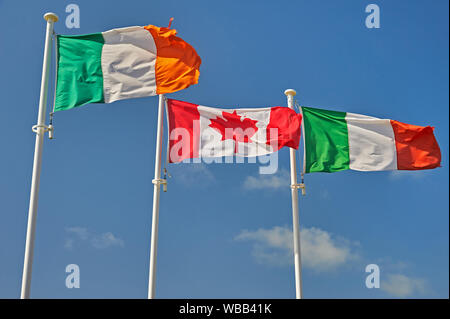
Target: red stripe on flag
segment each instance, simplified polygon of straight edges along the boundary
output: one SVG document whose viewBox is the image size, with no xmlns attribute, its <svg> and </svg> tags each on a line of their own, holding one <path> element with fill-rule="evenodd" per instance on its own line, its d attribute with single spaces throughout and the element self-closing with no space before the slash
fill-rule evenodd
<svg viewBox="0 0 450 319">
<path fill-rule="evenodd" d="M 199 158 L 199 133 L 200 129 L 199 125 L 200 115 L 198 111 L 198 105 L 186 102 L 176 100 L 168 99 L 167 105 L 168 109 L 169 129 L 170 138 L 169 139 L 169 162 L 171 163 L 180 162 L 188 158 Z M 180 135 L 182 132 L 189 132 L 189 137 L 187 141 L 187 136 Z M 173 149 L 174 145 L 176 148 Z"/>
<path fill-rule="evenodd" d="M 425 127 L 417 126 L 403 123 L 396 121 L 390 120 L 394 132 L 396 145 L 397 157 L 397 166 L 399 170 L 411 170 L 432 169 L 440 166 L 441 158 L 441 154 L 439 146 L 434 136 L 433 131 L 435 129 L 429 126 Z"/>
<path fill-rule="evenodd" d="M 290 148 L 298 149 L 300 139 L 301 131 L 301 124 L 302 116 L 298 114 L 293 110 L 286 107 L 272 107 L 271 110 L 269 123 L 267 127 L 267 144 L 270 145 L 275 141 L 278 141 L 278 149 L 274 150 L 274 152 L 285 146 L 292 147 Z M 278 132 L 277 136 L 271 136 L 270 131 L 271 128 L 277 128 Z"/>
</svg>

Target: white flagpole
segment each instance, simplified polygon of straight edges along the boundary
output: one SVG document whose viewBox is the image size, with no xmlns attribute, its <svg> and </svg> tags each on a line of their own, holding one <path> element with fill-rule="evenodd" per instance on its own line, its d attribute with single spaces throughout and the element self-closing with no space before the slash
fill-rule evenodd
<svg viewBox="0 0 450 319">
<path fill-rule="evenodd" d="M 291 186 L 292 205 L 293 219 L 293 229 L 294 251 L 295 273 L 296 299 L 302 299 L 302 291 L 301 268 L 301 259 L 300 236 L 299 221 L 298 198 L 298 189 L 300 186 L 297 182 L 296 150 L 291 148 L 290 149 L 290 164 Z M 293 99 L 296 94 L 296 91 L 292 89 L 289 89 L 284 92 L 287 97 L 288 107 L 294 110 L 294 103 Z"/>
<path fill-rule="evenodd" d="M 153 202 L 152 225 L 151 240 L 150 261 L 148 293 L 148 299 L 153 299 L 155 296 L 156 268 L 157 247 L 158 235 L 159 208 L 160 190 L 160 185 L 166 183 L 165 179 L 161 179 L 161 152 L 162 148 L 163 126 L 163 116 L 165 99 L 163 95 L 159 95 L 158 119 L 157 124 L 157 134 L 154 179 L 151 181 L 154 185 Z"/>
<path fill-rule="evenodd" d="M 58 21 L 58 16 L 53 13 L 45 13 L 44 18 L 47 22 L 42 74 L 39 105 L 38 120 L 38 124 L 33 126 L 33 130 L 36 134 L 35 148 L 33 169 L 28 218 L 27 232 L 23 272 L 21 294 L 21 299 L 26 299 L 30 298 L 30 294 L 34 245 L 39 189 L 42 155 L 43 141 L 45 133 L 49 129 L 45 124 L 46 106 L 47 102 L 48 84 L 48 78 L 52 46 L 53 24 Z"/>
</svg>

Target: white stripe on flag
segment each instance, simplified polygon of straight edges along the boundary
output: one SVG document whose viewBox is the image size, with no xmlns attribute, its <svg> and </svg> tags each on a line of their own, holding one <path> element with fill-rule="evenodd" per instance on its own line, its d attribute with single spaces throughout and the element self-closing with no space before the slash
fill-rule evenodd
<svg viewBox="0 0 450 319">
<path fill-rule="evenodd" d="M 393 129 L 389 119 L 380 119 L 368 116 L 350 113 L 347 113 L 346 120 L 348 129 L 350 164 L 350 169 L 361 171 L 370 171 L 393 170 L 397 170 L 397 162 L 395 140 Z"/>
<path fill-rule="evenodd" d="M 198 106 L 198 110 L 200 115 L 200 130 L 201 134 L 199 151 L 201 157 L 205 157 L 240 156 L 259 156 L 269 154 L 275 152 L 271 146 L 266 144 L 267 138 L 266 130 L 270 120 L 271 108 L 247 109 L 221 109 L 202 106 Z M 215 129 L 209 126 L 211 123 L 211 119 L 223 118 L 222 112 L 232 113 L 236 111 L 237 115 L 241 116 L 241 120 L 248 118 L 258 121 L 256 125 L 258 129 L 254 135 L 250 139 L 252 143 L 238 143 L 238 154 L 234 153 L 235 147 L 235 141 L 229 139 L 221 141 L 222 135 Z"/>
<path fill-rule="evenodd" d="M 141 27 L 130 27 L 128 28 L 114 29 L 103 33 L 104 40 L 105 42 L 102 49 L 102 56 L 101 60 L 103 76 L 105 104 L 118 100 L 156 95 L 155 62 L 156 64 L 156 46 L 154 40 L 149 31 Z"/>
</svg>

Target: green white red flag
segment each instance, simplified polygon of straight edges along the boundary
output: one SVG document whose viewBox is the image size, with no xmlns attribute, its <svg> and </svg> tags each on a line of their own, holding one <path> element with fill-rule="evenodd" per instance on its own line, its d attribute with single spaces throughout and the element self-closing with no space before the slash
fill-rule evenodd
<svg viewBox="0 0 450 319">
<path fill-rule="evenodd" d="M 307 107 L 302 107 L 305 135 L 305 167 L 306 173 L 317 172 L 332 172 L 349 169 L 361 171 L 410 170 L 432 169 L 440 166 L 441 154 L 439 146 L 433 133 L 434 128 L 429 126 L 425 127 L 407 124 L 393 120 L 377 118 L 358 114 L 325 110 Z"/>
</svg>

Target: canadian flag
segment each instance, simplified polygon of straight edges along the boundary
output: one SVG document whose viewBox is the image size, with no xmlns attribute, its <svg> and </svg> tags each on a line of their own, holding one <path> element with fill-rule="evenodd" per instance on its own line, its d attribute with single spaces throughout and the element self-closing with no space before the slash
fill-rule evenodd
<svg viewBox="0 0 450 319">
<path fill-rule="evenodd" d="M 167 109 L 169 124 L 169 162 L 174 163 L 190 158 L 233 156 L 242 156 L 246 157 L 266 155 L 277 151 L 284 146 L 297 149 L 300 139 L 301 115 L 286 107 L 253 108 L 239 109 L 225 109 L 208 107 L 171 99 L 167 99 Z"/>
</svg>

